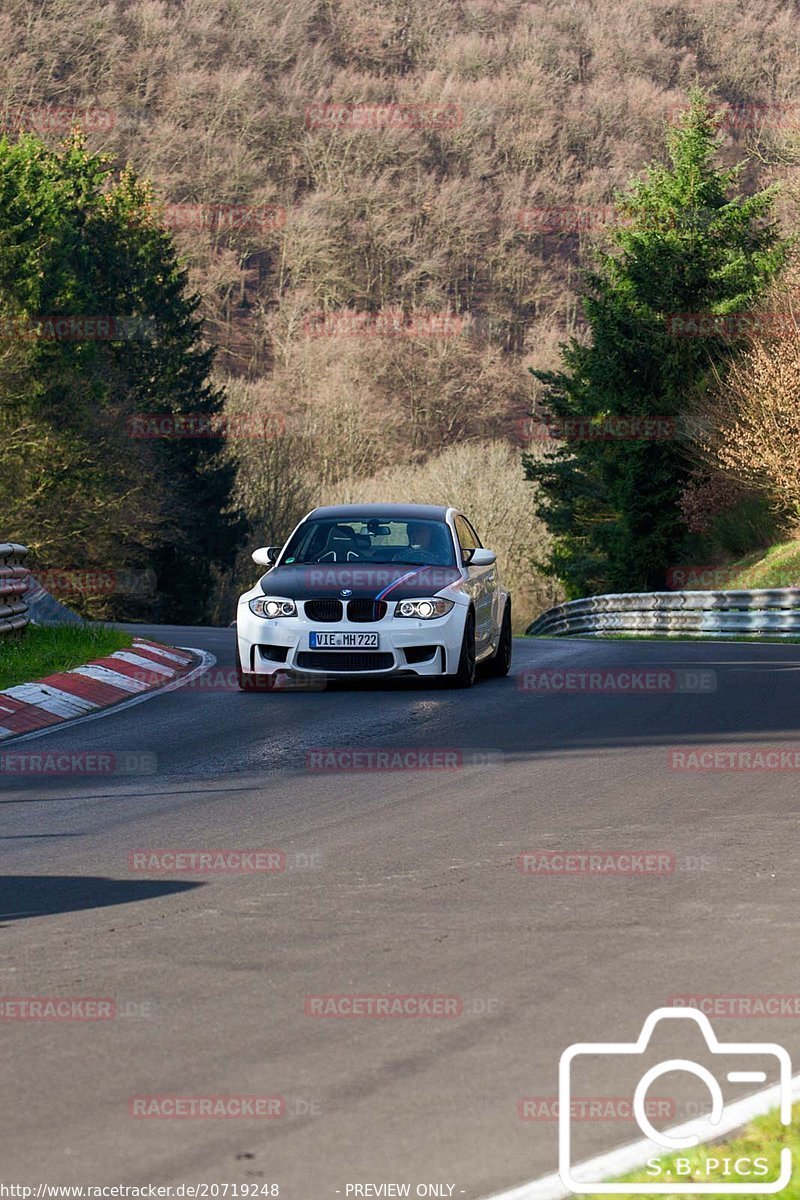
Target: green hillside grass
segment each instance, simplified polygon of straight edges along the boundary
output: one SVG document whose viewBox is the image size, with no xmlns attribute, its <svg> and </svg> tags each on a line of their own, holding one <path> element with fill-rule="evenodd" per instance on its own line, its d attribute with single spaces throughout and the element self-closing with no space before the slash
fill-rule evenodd
<svg viewBox="0 0 800 1200">
<path fill-rule="evenodd" d="M 740 559 L 720 567 L 716 582 L 712 579 L 692 585 L 693 590 L 722 590 L 800 587 L 800 539 L 779 542 L 765 550 L 758 550 Z"/>
</svg>

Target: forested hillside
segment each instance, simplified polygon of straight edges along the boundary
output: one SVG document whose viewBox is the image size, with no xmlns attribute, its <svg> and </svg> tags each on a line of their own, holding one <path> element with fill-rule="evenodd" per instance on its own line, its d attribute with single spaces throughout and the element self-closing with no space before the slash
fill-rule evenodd
<svg viewBox="0 0 800 1200">
<path fill-rule="evenodd" d="M 800 121 L 800 9 L 788 0 L 544 0 L 540 2 L 425 0 L 229 0 L 120 0 L 88 6 L 77 21 L 72 4 L 6 2 L 0 15 L 0 108 L 11 143 L 26 129 L 54 147 L 75 119 L 85 130 L 88 147 L 152 183 L 151 212 L 171 231 L 197 293 L 206 342 L 218 347 L 213 376 L 230 414 L 268 414 L 254 437 L 251 426 L 222 446 L 226 546 L 239 555 L 235 569 L 218 548 L 203 616 L 225 618 L 240 582 L 249 580 L 246 549 L 284 536 L 300 511 L 332 494 L 418 498 L 421 480 L 434 501 L 449 499 L 453 447 L 474 447 L 475 498 L 491 495 L 501 462 L 507 476 L 531 433 L 525 418 L 544 397 L 544 385 L 527 370 L 556 368 L 559 343 L 572 334 L 587 339 L 579 300 L 591 246 L 615 223 L 614 195 L 664 150 L 665 131 L 698 82 L 722 108 L 720 160 L 729 165 L 749 156 L 740 184 L 746 191 L 782 180 L 776 211 L 788 230 L 794 223 L 794 158 Z M 533 511 L 512 546 L 514 583 L 526 585 L 522 619 L 554 599 L 559 588 L 530 565 L 547 554 L 547 533 Z M 161 461 L 150 464 L 155 486 L 140 497 L 144 524 L 158 526 L 170 504 Z M 35 510 L 25 509 L 26 528 L 7 519 L 2 533 L 38 546 Z M 104 545 L 85 544 L 73 566 L 103 565 Z M 170 590 L 150 602 L 163 617 L 181 609 Z M 56 440 L 68 434 L 40 408 L 35 419 Z M 474 520 L 498 538 L 493 507 Z M 96 503 L 117 485 L 100 479 Z M 178 523 L 180 536 L 194 537 L 191 523 Z"/>
</svg>

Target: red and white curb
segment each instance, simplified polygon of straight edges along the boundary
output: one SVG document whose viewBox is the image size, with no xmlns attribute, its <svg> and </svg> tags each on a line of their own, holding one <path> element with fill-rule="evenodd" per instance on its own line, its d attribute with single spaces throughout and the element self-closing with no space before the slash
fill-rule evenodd
<svg viewBox="0 0 800 1200">
<path fill-rule="evenodd" d="M 0 739 L 39 734 L 65 722 L 91 718 L 112 707 L 127 707 L 155 691 L 169 690 L 181 686 L 214 663 L 213 656 L 193 649 L 168 647 L 144 638 L 134 638 L 132 648 L 115 652 L 108 656 L 79 667 L 47 676 L 35 682 L 17 685 L 0 692 Z"/>
</svg>

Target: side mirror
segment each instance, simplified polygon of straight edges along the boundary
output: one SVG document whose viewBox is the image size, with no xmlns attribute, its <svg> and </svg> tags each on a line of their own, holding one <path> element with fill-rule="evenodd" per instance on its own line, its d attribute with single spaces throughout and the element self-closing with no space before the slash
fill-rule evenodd
<svg viewBox="0 0 800 1200">
<path fill-rule="evenodd" d="M 280 554 L 282 547 L 278 546 L 261 547 L 252 553 L 252 559 L 258 565 L 266 567 L 272 566 L 277 560 Z"/>
<path fill-rule="evenodd" d="M 497 556 L 495 552 L 489 549 L 481 548 L 475 548 L 471 553 L 466 565 L 477 567 L 489 567 L 496 563 Z"/>
</svg>

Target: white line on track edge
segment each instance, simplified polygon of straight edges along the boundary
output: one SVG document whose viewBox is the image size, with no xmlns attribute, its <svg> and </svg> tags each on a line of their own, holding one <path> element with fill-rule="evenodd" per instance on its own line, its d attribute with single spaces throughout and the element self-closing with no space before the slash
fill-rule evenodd
<svg viewBox="0 0 800 1200">
<path fill-rule="evenodd" d="M 665 1131 L 672 1136 L 688 1131 L 700 1134 L 700 1144 L 718 1140 L 724 1135 L 744 1127 L 754 1118 L 766 1114 L 780 1104 L 780 1085 L 772 1085 L 730 1105 L 718 1126 L 712 1126 L 706 1118 L 698 1118 Z M 644 1165 L 649 1157 L 666 1153 L 649 1139 L 641 1139 L 576 1165 L 572 1168 L 575 1176 L 587 1170 L 600 1181 L 608 1180 L 633 1171 Z M 494 1193 L 486 1200 L 564 1200 L 574 1194 L 565 1186 L 558 1172 L 499 1193 Z M 800 1098 L 800 1073 L 791 1078 L 791 1095 L 793 1100 Z"/>
<path fill-rule="evenodd" d="M 135 706 L 155 696 L 179 689 L 217 663 L 216 656 L 207 651 L 196 648 L 180 646 L 176 648 L 201 656 L 201 662 L 185 674 L 158 687 L 136 695 L 129 699 L 108 706 L 100 711 L 75 718 L 68 719 L 46 728 L 0 740 L 0 752 L 9 745 L 31 740 L 69 728 L 81 723 L 93 721 Z"/>
</svg>

